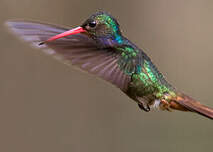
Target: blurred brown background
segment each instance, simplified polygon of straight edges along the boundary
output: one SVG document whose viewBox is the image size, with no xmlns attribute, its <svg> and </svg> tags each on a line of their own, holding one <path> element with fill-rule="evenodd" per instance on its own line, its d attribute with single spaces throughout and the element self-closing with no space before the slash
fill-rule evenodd
<svg viewBox="0 0 213 152">
<path fill-rule="evenodd" d="M 113 86 L 90 75 L 75 70 L 53 59 L 23 43 L 7 32 L 2 23 L 8 19 L 19 18 L 44 21 L 57 24 L 75 26 L 79 25 L 92 13 L 101 9 L 109 12 L 119 20 L 124 34 L 139 46 L 145 48 L 147 53 L 162 72 L 173 85 L 206 104 L 213 107 L 213 79 L 213 59 L 213 0 L 144 0 L 137 1 L 109 0 L 92 0 L 88 1 L 72 0 L 0 0 L 0 83 L 0 152 L 7 152 L 121 152 L 157 152 L 189 152 L 212 151 L 213 137 L 213 122 L 207 119 L 191 113 L 171 112 L 151 112 L 147 113 L 140 111 L 136 104 Z"/>
</svg>

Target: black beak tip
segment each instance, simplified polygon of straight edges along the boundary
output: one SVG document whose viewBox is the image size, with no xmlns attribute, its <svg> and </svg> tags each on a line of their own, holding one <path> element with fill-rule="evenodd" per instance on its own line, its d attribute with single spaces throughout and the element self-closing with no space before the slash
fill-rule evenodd
<svg viewBox="0 0 213 152">
<path fill-rule="evenodd" d="M 41 42 L 38 44 L 39 46 L 44 44 L 46 42 Z"/>
</svg>

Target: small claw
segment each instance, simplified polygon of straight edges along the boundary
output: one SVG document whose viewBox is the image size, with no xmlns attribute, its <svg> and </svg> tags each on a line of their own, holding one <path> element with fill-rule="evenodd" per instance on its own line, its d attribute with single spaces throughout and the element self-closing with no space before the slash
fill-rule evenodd
<svg viewBox="0 0 213 152">
<path fill-rule="evenodd" d="M 166 110 L 171 112 L 172 110 L 171 111 L 169 102 L 163 99 L 162 98 L 160 105 L 160 109 L 162 110 Z"/>
<path fill-rule="evenodd" d="M 150 111 L 150 107 L 148 105 L 144 106 L 143 104 L 138 103 L 138 105 L 140 109 L 145 111 L 148 112 Z"/>
</svg>

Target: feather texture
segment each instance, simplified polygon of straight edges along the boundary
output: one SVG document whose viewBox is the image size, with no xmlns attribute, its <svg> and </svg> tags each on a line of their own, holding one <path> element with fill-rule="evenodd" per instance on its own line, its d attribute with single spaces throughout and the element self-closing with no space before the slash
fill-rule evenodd
<svg viewBox="0 0 213 152">
<path fill-rule="evenodd" d="M 211 119 L 213 119 L 213 109 L 204 105 L 203 105 L 199 102 L 186 95 L 182 93 L 178 95 L 174 101 L 188 110 L 199 114 Z"/>
<path fill-rule="evenodd" d="M 118 53 L 111 48 L 99 48 L 97 43 L 91 38 L 85 34 L 77 34 L 61 38 L 51 42 L 46 43 L 40 46 L 39 43 L 46 40 L 51 37 L 69 30 L 69 29 L 53 25 L 40 23 L 36 22 L 20 21 L 9 21 L 5 24 L 17 35 L 20 36 L 23 40 L 31 43 L 33 47 L 40 48 L 44 52 L 56 58 L 69 65 L 75 65 L 87 72 L 91 73 L 106 80 L 110 82 L 125 92 L 127 90 L 127 86 L 130 80 L 130 76 L 126 75 L 119 67 L 117 63 L 120 56 Z"/>
</svg>

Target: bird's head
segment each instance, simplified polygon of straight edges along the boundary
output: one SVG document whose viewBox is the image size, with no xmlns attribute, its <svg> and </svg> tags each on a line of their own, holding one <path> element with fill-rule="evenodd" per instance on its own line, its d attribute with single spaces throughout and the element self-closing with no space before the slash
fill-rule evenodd
<svg viewBox="0 0 213 152">
<path fill-rule="evenodd" d="M 121 34 L 120 30 L 119 25 L 115 18 L 114 18 L 110 15 L 107 13 L 103 12 L 99 12 L 95 14 L 94 14 L 87 19 L 82 25 L 81 27 L 85 30 L 91 35 L 98 38 L 100 37 L 104 37 L 108 38 L 117 39 L 121 36 Z"/>
<path fill-rule="evenodd" d="M 103 12 L 97 12 L 89 17 L 82 25 L 78 27 L 65 32 L 52 37 L 47 40 L 47 41 L 41 43 L 49 42 L 66 36 L 82 33 L 88 34 L 90 36 L 94 38 L 99 38 L 110 39 L 117 42 L 118 43 L 122 43 L 122 37 L 118 22 L 116 21 L 117 20 L 107 13 Z"/>
</svg>

